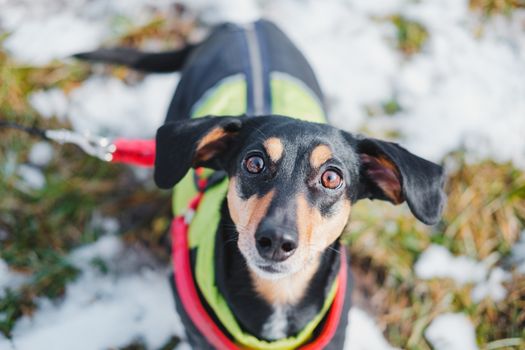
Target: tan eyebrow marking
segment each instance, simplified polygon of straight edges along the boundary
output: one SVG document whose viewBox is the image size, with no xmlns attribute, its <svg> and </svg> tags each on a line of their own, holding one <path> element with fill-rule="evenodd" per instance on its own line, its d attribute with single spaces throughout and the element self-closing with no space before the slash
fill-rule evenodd
<svg viewBox="0 0 525 350">
<path fill-rule="evenodd" d="M 318 168 L 324 163 L 331 158 L 332 158 L 332 152 L 330 148 L 326 145 L 321 144 L 315 147 L 312 151 L 310 157 L 310 163 L 312 167 L 317 169 Z"/>
<path fill-rule="evenodd" d="M 272 161 L 276 162 L 281 159 L 282 155 L 283 155 L 284 149 L 281 139 L 280 139 L 276 137 L 270 137 L 263 144 L 265 148 L 267 153 Z"/>
</svg>

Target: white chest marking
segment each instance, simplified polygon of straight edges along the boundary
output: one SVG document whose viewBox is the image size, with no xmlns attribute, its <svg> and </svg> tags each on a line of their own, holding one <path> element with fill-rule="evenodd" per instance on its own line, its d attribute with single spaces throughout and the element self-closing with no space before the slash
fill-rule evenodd
<svg viewBox="0 0 525 350">
<path fill-rule="evenodd" d="M 280 305 L 274 306 L 274 313 L 271 315 L 263 326 L 262 334 L 265 339 L 271 340 L 275 340 L 280 339 L 286 337 L 286 331 L 288 327 L 287 311 L 288 308 Z"/>
</svg>

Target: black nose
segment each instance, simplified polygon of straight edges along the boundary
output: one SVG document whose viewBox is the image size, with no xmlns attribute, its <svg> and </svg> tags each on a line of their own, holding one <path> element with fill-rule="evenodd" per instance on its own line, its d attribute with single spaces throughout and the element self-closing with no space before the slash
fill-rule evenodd
<svg viewBox="0 0 525 350">
<path fill-rule="evenodd" d="M 255 237 L 257 249 L 261 257 L 271 260 L 280 262 L 285 260 L 291 256 L 295 251 L 297 247 L 297 240 L 296 235 L 285 233 L 281 233 L 271 230 L 264 230 L 266 231 L 258 232 Z"/>
</svg>

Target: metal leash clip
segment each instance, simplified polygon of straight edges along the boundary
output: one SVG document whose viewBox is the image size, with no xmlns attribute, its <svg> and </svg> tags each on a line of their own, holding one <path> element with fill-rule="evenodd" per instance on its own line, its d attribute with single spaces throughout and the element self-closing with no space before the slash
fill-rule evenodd
<svg viewBox="0 0 525 350">
<path fill-rule="evenodd" d="M 45 137 L 58 143 L 63 144 L 67 143 L 76 145 L 89 155 L 96 157 L 104 161 L 110 162 L 113 158 L 113 154 L 116 150 L 116 146 L 107 138 L 88 134 L 90 133 L 81 134 L 65 129 L 58 129 L 54 130 L 45 130 Z"/>
</svg>

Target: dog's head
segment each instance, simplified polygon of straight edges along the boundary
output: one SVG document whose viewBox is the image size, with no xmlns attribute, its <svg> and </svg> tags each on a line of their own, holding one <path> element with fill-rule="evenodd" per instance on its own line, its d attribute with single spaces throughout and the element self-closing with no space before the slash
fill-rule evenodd
<svg viewBox="0 0 525 350">
<path fill-rule="evenodd" d="M 363 198 L 387 200 L 397 205 L 406 201 L 413 214 L 425 224 L 434 224 L 439 220 L 445 199 L 443 192 L 444 175 L 441 167 L 416 156 L 394 143 L 353 135 L 328 125 L 311 123 L 280 116 L 268 116 L 253 118 L 223 117 L 208 117 L 171 123 L 162 126 L 157 132 L 157 154 L 155 166 L 155 181 L 160 188 L 171 188 L 185 175 L 189 168 L 201 166 L 225 170 L 230 178 L 227 200 L 229 212 L 238 232 L 238 246 L 251 269 L 261 277 L 275 279 L 298 271 L 313 261 L 340 236 L 349 218 L 352 204 Z"/>
</svg>

